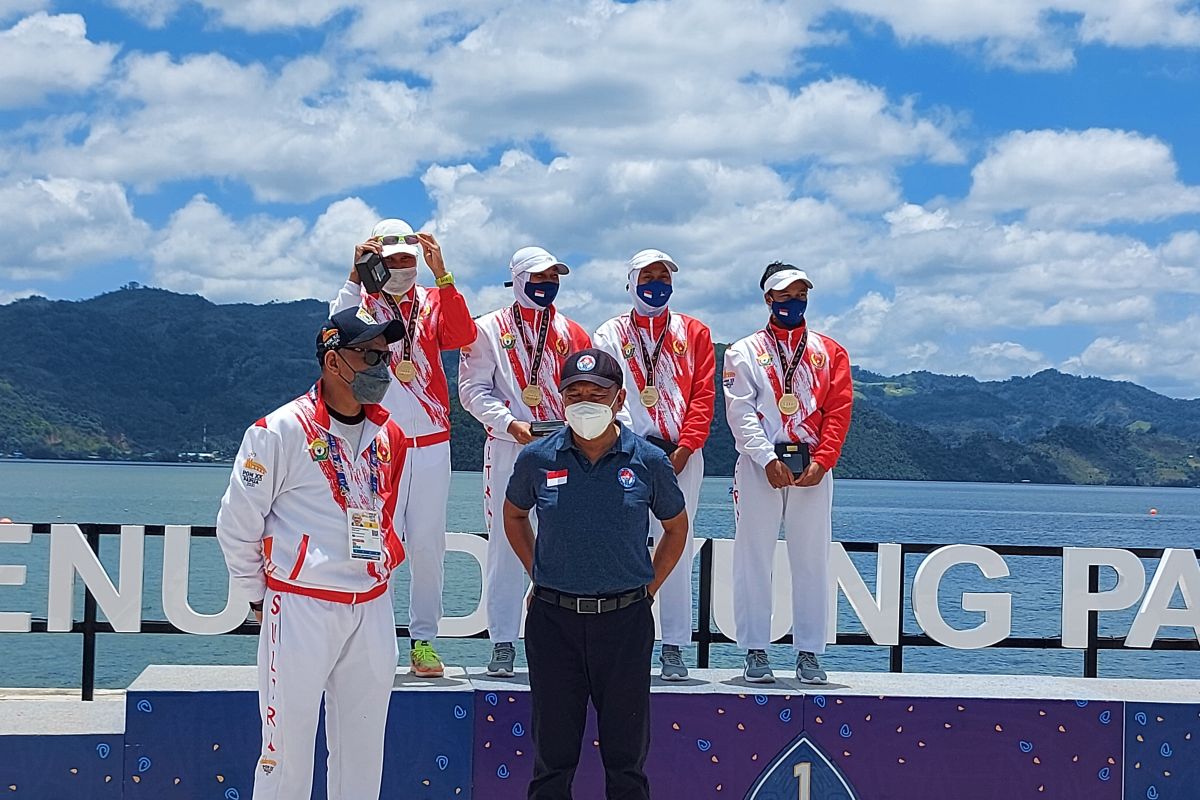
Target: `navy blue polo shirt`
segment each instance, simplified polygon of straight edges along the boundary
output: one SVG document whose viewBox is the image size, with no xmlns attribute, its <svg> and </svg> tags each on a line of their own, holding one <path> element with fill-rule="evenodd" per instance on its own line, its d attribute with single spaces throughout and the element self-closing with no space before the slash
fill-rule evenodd
<svg viewBox="0 0 1200 800">
<path fill-rule="evenodd" d="M 536 507 L 537 521 L 533 579 L 536 585 L 571 594 L 589 596 L 614 594 L 647 586 L 655 576 L 647 544 L 650 513 L 660 520 L 669 520 L 685 510 L 685 501 L 666 453 L 620 425 L 620 434 L 613 448 L 593 464 L 576 446 L 569 427 L 527 445 L 516 460 L 505 498 L 525 511 Z"/>
</svg>

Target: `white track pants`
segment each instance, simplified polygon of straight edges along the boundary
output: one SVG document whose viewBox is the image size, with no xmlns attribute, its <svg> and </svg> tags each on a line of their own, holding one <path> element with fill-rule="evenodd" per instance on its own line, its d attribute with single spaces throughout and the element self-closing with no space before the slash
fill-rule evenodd
<svg viewBox="0 0 1200 800">
<path fill-rule="evenodd" d="M 685 548 L 677 564 L 661 587 L 656 597 L 654 606 L 658 610 L 663 643 L 682 647 L 691 644 L 693 629 L 693 611 L 692 566 L 694 554 L 694 521 L 696 516 L 704 473 L 703 450 L 693 453 L 682 472 L 677 477 L 680 488 L 685 498 L 689 527 Z M 656 544 L 660 541 L 663 531 L 661 523 L 651 514 L 650 519 L 650 536 Z"/>
<path fill-rule="evenodd" d="M 403 537 L 407 563 L 411 574 L 409 601 L 409 630 L 412 640 L 432 640 L 436 638 L 443 613 L 442 601 L 446 544 L 446 515 L 451 473 L 450 443 L 410 449 L 402 476 L 395 525 Z"/>
<path fill-rule="evenodd" d="M 488 535 L 487 561 L 484 585 L 484 600 L 487 613 L 489 638 L 493 642 L 516 642 L 520 634 L 522 617 L 525 609 L 524 599 L 527 589 L 527 576 L 523 566 L 508 542 L 503 525 L 503 508 L 507 486 L 512 474 L 515 461 L 522 449 L 522 445 L 505 440 L 490 438 L 485 442 L 484 461 L 484 509 Z M 536 514 L 531 512 L 531 520 L 536 533 Z"/>
<path fill-rule="evenodd" d="M 398 659 L 391 591 L 360 605 L 348 605 L 267 590 L 258 657 L 260 708 L 262 723 L 262 751 L 255 772 L 253 800 L 305 800 L 311 796 L 316 734 L 322 695 L 325 699 L 328 758 L 328 800 L 376 800 L 380 794 L 386 717 Z"/>
<path fill-rule="evenodd" d="M 781 525 L 786 539 L 792 586 L 793 637 L 795 650 L 821 654 L 825 651 L 828 604 L 830 595 L 828 562 L 831 537 L 831 516 L 833 489 L 833 472 L 828 472 L 818 486 L 772 489 L 763 469 L 744 455 L 739 457 L 735 468 L 734 497 L 736 526 L 733 569 L 734 581 L 734 615 L 738 647 L 745 649 L 765 649 L 771 640 L 772 590 L 774 554 Z"/>
</svg>

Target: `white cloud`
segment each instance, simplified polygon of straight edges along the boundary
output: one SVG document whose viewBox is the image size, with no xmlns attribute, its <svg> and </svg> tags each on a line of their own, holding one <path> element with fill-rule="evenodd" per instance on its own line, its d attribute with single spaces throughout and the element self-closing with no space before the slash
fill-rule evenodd
<svg viewBox="0 0 1200 800">
<path fill-rule="evenodd" d="M 996 143 L 987 156 L 972 171 L 973 184 L 967 202 L 968 207 L 989 213 L 1024 210 L 1030 223 L 1041 225 L 1099 224 L 1119 220 L 1147 221 L 1200 211 L 1200 188 L 1181 185 L 1169 146 L 1159 140 L 1124 131 L 1100 129 L 1080 131 L 1035 131 L 1010 133 Z"/>
<path fill-rule="evenodd" d="M 245 180 L 261 200 L 300 202 L 354 187 L 379 184 L 410 173 L 417 163 L 447 150 L 460 151 L 466 147 L 429 118 L 425 96 L 398 82 L 343 79 L 326 60 L 305 57 L 291 62 L 275 73 L 258 64 L 243 66 L 215 53 L 175 61 L 164 54 L 131 56 L 123 62 L 122 74 L 114 87 L 118 103 L 93 115 L 81 145 L 64 139 L 24 157 L 32 168 L 123 180 L 148 189 L 164 181 L 203 177 Z"/>
<path fill-rule="evenodd" d="M 778 258 L 807 267 L 826 298 L 850 288 L 856 269 L 852 254 L 861 249 L 867 230 L 835 205 L 794 195 L 790 186 L 766 167 L 733 168 L 710 160 L 611 161 L 600 158 L 559 158 L 547 163 L 516 151 L 505 154 L 497 165 L 482 171 L 470 166 L 430 168 L 423 179 L 436 207 L 431 225 L 462 267 L 455 267 L 476 286 L 502 281 L 510 254 L 520 246 L 540 243 L 574 267 L 561 292 L 565 309 L 592 327 L 628 307 L 623 260 L 645 246 L 659 247 L 670 253 L 682 267 L 676 282 L 676 301 L 712 325 L 715 334 L 728 340 L 763 322 L 765 313 L 758 281 L 765 264 Z"/>
<path fill-rule="evenodd" d="M 826 194 L 843 208 L 853 212 L 876 212 L 895 208 L 901 201 L 901 193 L 895 173 L 874 169 L 848 168 L 815 168 L 809 171 L 805 181 L 805 189 Z"/>
<path fill-rule="evenodd" d="M 0 109 L 39 104 L 49 95 L 57 93 L 77 94 L 88 90 L 104 78 L 118 49 L 115 45 L 88 41 L 84 18 L 77 14 L 50 15 L 44 12 L 38 12 L 21 20 L 9 29 L 0 31 Z M 0 20 L 5 15 L 0 7 Z"/>
<path fill-rule="evenodd" d="M 149 227 L 136 217 L 122 187 L 114 183 L 78 180 L 71 178 L 47 178 L 12 181 L 0 184 L 0 240 L 6 244 L 0 255 L 0 274 L 14 281 L 61 280 L 84 267 L 138 254 L 144 249 Z"/>
<path fill-rule="evenodd" d="M 1068 359 L 1062 365 L 1063 370 L 1083 375 L 1096 375 L 1113 379 L 1134 381 L 1171 395 L 1196 397 L 1200 392 L 1200 352 L 1194 344 L 1200 340 L 1200 315 L 1191 315 L 1175 322 L 1147 321 L 1126 333 L 1098 337 L 1079 354 Z"/>
<path fill-rule="evenodd" d="M 204 196 L 199 194 L 172 215 L 151 253 L 153 282 L 164 288 L 186 293 L 198 293 L 217 302 L 288 300 L 312 298 L 329 299 L 349 274 L 355 244 L 363 240 L 378 217 L 374 211 L 358 198 L 348 198 L 332 203 L 311 226 L 296 217 L 281 219 L 262 214 L 236 221 Z"/>
<path fill-rule="evenodd" d="M 987 60 L 1023 69 L 1063 70 L 1075 65 L 1074 49 L 1083 44 L 1099 44 L 1121 47 L 1165 46 L 1170 47 L 1200 47 L 1200 12 L 1192 0 L 972 0 L 912 0 L 900 3 L 889 0 L 833 0 L 834 6 L 887 24 L 902 42 L 932 42 L 963 47 L 979 47 Z"/>
<path fill-rule="evenodd" d="M 1045 355 L 1016 342 L 1004 341 L 972 346 L 968 351 L 973 367 L 971 372 L 975 377 L 985 380 L 1002 380 L 1017 375 L 1029 375 L 1051 366 Z"/>
</svg>

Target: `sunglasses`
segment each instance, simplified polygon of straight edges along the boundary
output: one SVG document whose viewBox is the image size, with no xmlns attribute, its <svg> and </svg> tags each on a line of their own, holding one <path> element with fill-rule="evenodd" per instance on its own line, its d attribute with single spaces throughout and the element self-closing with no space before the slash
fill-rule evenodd
<svg viewBox="0 0 1200 800">
<path fill-rule="evenodd" d="M 341 349 L 354 351 L 361 354 L 364 362 L 367 366 L 372 367 L 381 363 L 390 363 L 392 359 L 392 354 L 391 350 L 379 350 L 367 348 L 350 346 Z"/>
<path fill-rule="evenodd" d="M 391 246 L 403 243 L 403 244 L 414 245 L 419 243 L 419 237 L 413 234 L 407 235 L 391 235 L 376 237 L 379 242 L 385 246 Z"/>
</svg>

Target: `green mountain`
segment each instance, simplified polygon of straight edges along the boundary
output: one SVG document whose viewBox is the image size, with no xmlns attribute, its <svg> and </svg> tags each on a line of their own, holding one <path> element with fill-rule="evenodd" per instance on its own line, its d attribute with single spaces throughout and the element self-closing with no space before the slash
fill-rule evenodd
<svg viewBox="0 0 1200 800">
<path fill-rule="evenodd" d="M 312 342 L 327 310 L 318 300 L 264 305 L 214 305 L 203 298 L 132 286 L 81 303 L 31 298 L 0 306 L 0 328 L 9 332 L 0 343 L 0 453 L 20 452 L 30 458 L 180 459 L 182 453 L 233 454 L 247 424 L 307 389 L 317 374 Z M 857 369 L 854 419 L 837 473 L 843 477 L 894 479 L 1200 486 L 1200 400 L 1173 400 L 1133 384 L 1072 376 L 1050 370 L 1025 378 L 994 382 L 920 372 L 890 377 Z M 456 470 L 480 469 L 484 433 L 454 400 L 452 453 Z M 731 475 L 736 455 L 720 401 L 705 459 L 709 475 Z M 457 353 L 446 353 L 444 362 L 453 384 L 457 376 Z"/>
</svg>

